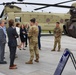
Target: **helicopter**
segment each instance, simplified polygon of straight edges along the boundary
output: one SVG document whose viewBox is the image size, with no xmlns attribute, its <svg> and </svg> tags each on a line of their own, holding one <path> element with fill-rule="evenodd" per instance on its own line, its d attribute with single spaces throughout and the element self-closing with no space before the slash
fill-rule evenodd
<svg viewBox="0 0 76 75">
<path fill-rule="evenodd" d="M 4 5 L 5 7 L 2 12 L 0 16 L 1 18 L 4 17 L 6 21 L 7 20 L 8 21 L 10 19 L 14 19 L 15 23 L 20 22 L 18 23 L 24 24 L 28 24 L 30 19 L 32 18 L 36 18 L 39 23 L 40 26 L 41 24 L 42 30 L 43 31 L 47 31 L 51 33 L 51 31 L 53 31 L 55 27 L 55 24 L 57 21 L 61 23 L 60 28 L 61 26 L 62 32 L 64 27 L 64 32 L 65 34 L 67 30 L 66 27 L 68 25 L 64 25 L 63 27 L 63 25 L 65 22 L 65 20 L 69 20 L 71 15 L 69 14 L 71 13 L 65 13 L 67 14 L 62 13 L 64 14 L 58 13 L 54 13 L 48 12 L 50 13 L 42 12 L 32 12 L 34 11 L 30 12 L 22 12 L 20 7 L 13 5 L 16 4 L 23 4 L 36 5 L 40 5 L 41 6 L 42 5 L 44 7 L 34 9 L 34 10 L 38 10 L 52 6 L 55 7 L 68 8 L 73 9 L 76 7 L 74 6 L 67 6 L 61 5 L 61 4 L 74 1 L 76 0 L 62 2 L 55 4 L 50 4 L 36 3 L 23 2 L 23 0 L 17 0 L 20 2 L 11 2 L 1 3 L 0 5 Z"/>
<path fill-rule="evenodd" d="M 75 8 L 70 9 L 69 13 L 70 13 L 71 16 L 69 20 L 67 20 L 63 26 L 64 32 L 65 34 L 74 38 L 76 38 L 76 5 L 74 2 L 72 5 L 73 6 L 75 6 Z"/>
</svg>

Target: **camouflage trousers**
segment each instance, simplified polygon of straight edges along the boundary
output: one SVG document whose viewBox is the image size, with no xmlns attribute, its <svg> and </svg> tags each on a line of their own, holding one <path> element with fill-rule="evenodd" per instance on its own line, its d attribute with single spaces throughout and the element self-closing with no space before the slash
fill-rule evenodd
<svg viewBox="0 0 76 75">
<path fill-rule="evenodd" d="M 34 42 L 30 43 L 29 42 L 30 52 L 30 60 L 33 60 L 34 58 L 34 54 L 35 56 L 38 61 L 39 57 L 39 52 L 38 47 L 38 43 Z"/>
<path fill-rule="evenodd" d="M 58 50 L 60 50 L 61 46 L 61 37 L 57 37 L 59 38 L 55 38 L 54 43 L 54 49 L 55 51 L 56 47 L 58 43 Z"/>
</svg>

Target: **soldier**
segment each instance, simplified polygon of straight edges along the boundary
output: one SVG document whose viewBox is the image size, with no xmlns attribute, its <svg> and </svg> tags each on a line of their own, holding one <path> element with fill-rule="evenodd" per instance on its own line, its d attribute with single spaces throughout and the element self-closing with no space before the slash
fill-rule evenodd
<svg viewBox="0 0 76 75">
<path fill-rule="evenodd" d="M 30 55 L 30 59 L 27 63 L 26 61 L 26 64 L 33 64 L 34 54 L 36 55 L 36 58 L 35 62 L 39 62 L 39 56 L 38 43 L 38 28 L 35 24 L 35 20 L 36 22 L 35 18 L 34 18 L 30 20 L 30 27 L 28 33 L 29 43 Z"/>
<path fill-rule="evenodd" d="M 54 43 L 54 47 L 52 51 L 56 51 L 55 50 L 58 43 L 58 51 L 60 51 L 61 46 L 60 41 L 61 43 L 61 36 L 62 32 L 60 27 L 59 24 L 61 23 L 57 22 L 56 23 L 56 28 L 54 30 L 54 35 L 55 39 Z"/>
</svg>

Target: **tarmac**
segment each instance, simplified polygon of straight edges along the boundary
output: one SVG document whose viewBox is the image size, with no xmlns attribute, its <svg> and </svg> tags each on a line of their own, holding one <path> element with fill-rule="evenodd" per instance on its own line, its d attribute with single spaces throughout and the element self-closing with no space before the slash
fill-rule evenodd
<svg viewBox="0 0 76 75">
<path fill-rule="evenodd" d="M 38 63 L 34 62 L 32 65 L 26 64 L 24 63 L 28 61 L 30 56 L 29 51 L 29 44 L 28 47 L 27 46 L 26 50 L 21 50 L 17 49 L 17 52 L 18 58 L 15 59 L 15 64 L 17 64 L 18 68 L 19 69 L 14 70 L 10 70 L 9 67 L 9 60 L 10 62 L 9 55 L 9 49 L 7 44 L 6 43 L 5 54 L 5 59 L 7 62 L 8 63 L 4 65 L 0 64 L 0 75 L 53 75 L 56 69 L 60 59 L 65 49 L 65 48 L 69 48 L 72 53 L 73 53 L 75 58 L 76 58 L 76 39 L 74 38 L 63 35 L 61 41 L 61 51 L 59 52 L 56 51 L 54 52 L 51 51 L 53 47 L 54 43 L 54 37 L 52 36 L 42 36 L 41 39 L 41 43 L 42 47 L 40 52 L 39 50 L 40 54 L 40 62 Z M 62 74 L 63 75 L 76 75 L 76 71 L 74 67 L 70 58 L 69 59 L 66 65 Z"/>
</svg>

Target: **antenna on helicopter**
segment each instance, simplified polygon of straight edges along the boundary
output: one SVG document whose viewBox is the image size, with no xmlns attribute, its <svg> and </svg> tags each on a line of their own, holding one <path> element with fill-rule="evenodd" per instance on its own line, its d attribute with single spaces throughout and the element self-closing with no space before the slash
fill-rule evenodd
<svg viewBox="0 0 76 75">
<path fill-rule="evenodd" d="M 16 0 L 19 1 L 25 1 L 23 0 Z"/>
<path fill-rule="evenodd" d="M 42 11 L 43 13 L 43 10 Z"/>
</svg>

